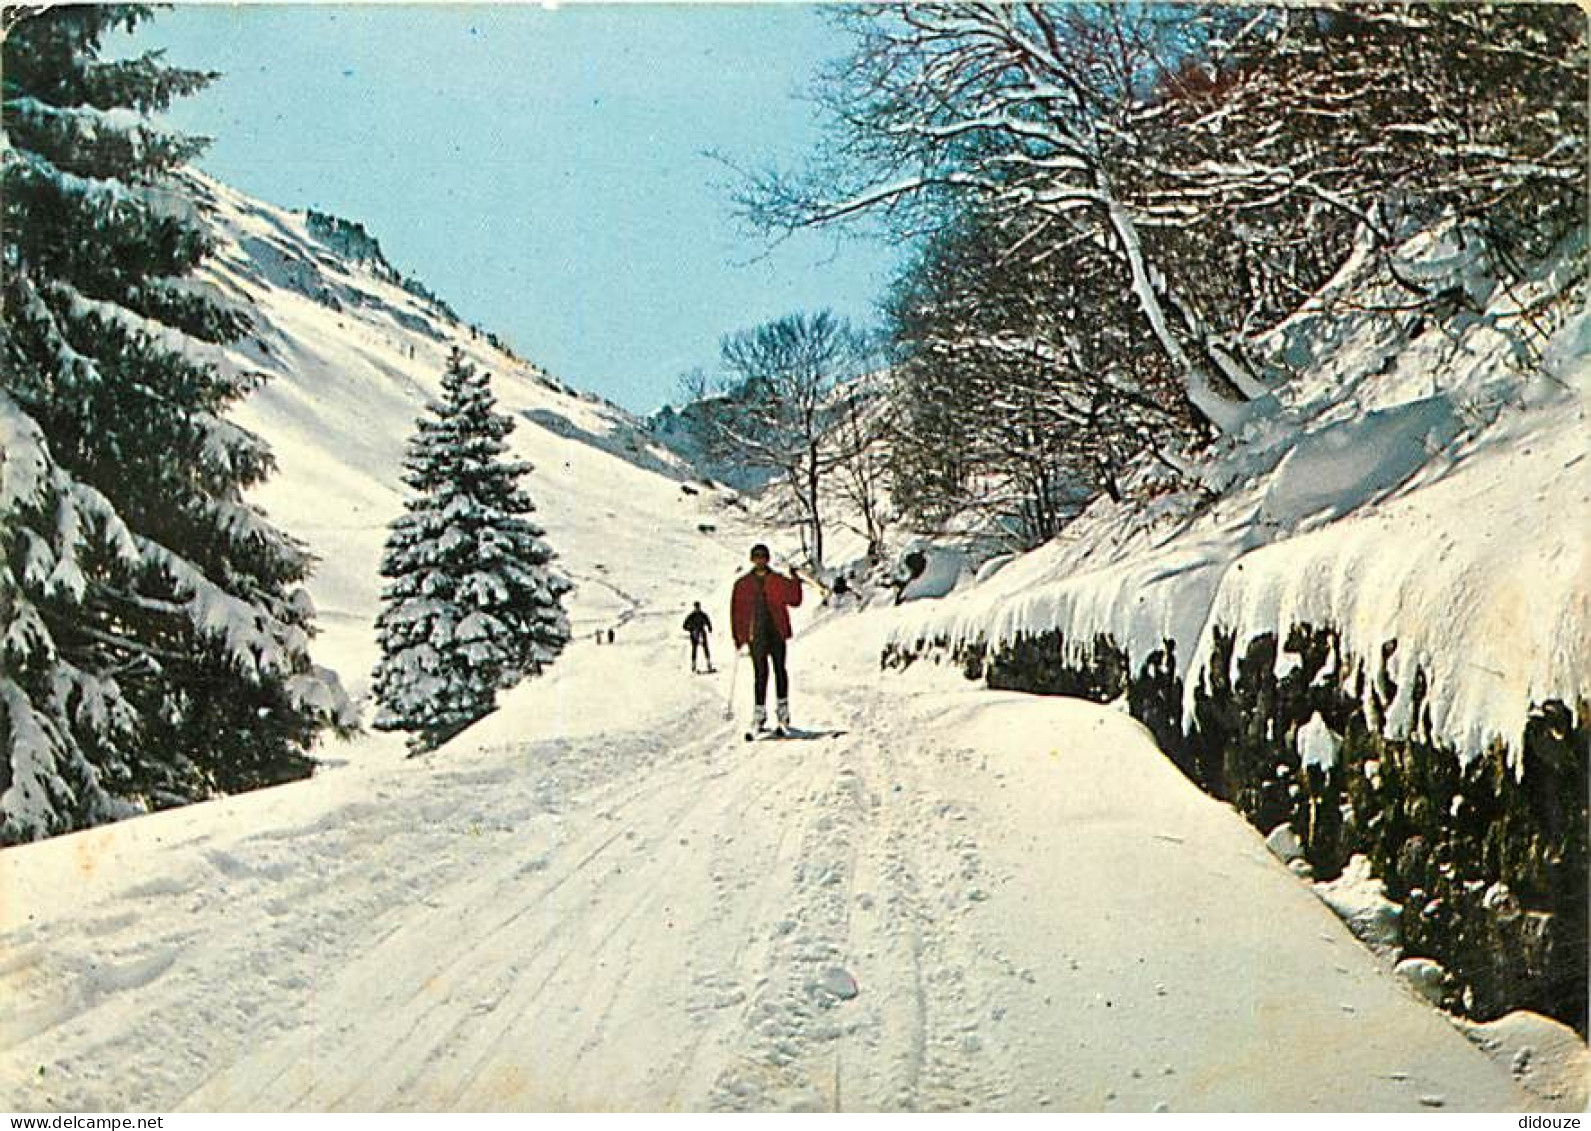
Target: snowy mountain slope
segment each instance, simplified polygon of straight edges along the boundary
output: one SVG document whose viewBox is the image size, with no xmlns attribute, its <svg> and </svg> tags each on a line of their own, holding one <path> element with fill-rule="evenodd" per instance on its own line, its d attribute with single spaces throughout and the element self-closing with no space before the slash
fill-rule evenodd
<svg viewBox="0 0 1591 1131">
<path fill-rule="evenodd" d="M 16 894 L 0 918 L 10 1015 L 0 1033 L 0 1094 L 19 1109 L 558 1109 L 1401 1110 L 1541 1107 L 1427 1006 L 1405 990 L 1285 870 L 1235 815 L 1192 790 L 1130 719 L 1084 703 L 975 692 L 931 669 L 882 676 L 871 661 L 892 613 L 811 620 L 796 642 L 798 720 L 829 736 L 748 747 L 719 713 L 730 676 L 689 678 L 670 618 L 643 616 L 613 648 L 578 642 L 547 676 L 519 687 L 498 714 L 428 760 L 350 768 L 303 783 L 149 817 L 0 854 L 0 879 Z M 594 687 L 623 702 L 605 716 L 560 714 Z M 71 883 L 80 893 L 69 903 L 44 895 Z"/>
<path fill-rule="evenodd" d="M 579 585 L 569 604 L 576 634 L 621 624 L 641 597 L 615 566 L 646 553 L 676 565 L 672 580 L 687 593 L 692 579 L 733 567 L 739 556 L 725 557 L 696 527 L 720 521 L 709 495 L 684 493 L 679 487 L 694 471 L 641 434 L 640 422 L 612 404 L 574 392 L 529 364 L 504 352 L 370 263 L 347 259 L 318 239 L 304 217 L 248 198 L 219 183 L 199 179 L 211 203 L 220 246 L 206 270 L 216 286 L 250 310 L 258 335 L 230 360 L 269 375 L 269 382 L 238 412 L 238 421 L 269 439 L 280 470 L 255 496 L 274 521 L 308 543 L 321 560 L 311 583 L 322 632 L 314 651 L 356 694 L 364 691 L 377 656 L 373 626 L 382 581 L 377 572 L 388 523 L 400 513 L 404 489 L 399 479 L 405 444 L 427 399 L 437 397 L 448 353 L 455 346 L 492 375 L 500 409 L 516 418 L 512 452 L 535 466 L 525 482 L 565 573 Z"/>
<path fill-rule="evenodd" d="M 776 473 L 766 468 L 751 468 L 714 460 L 709 453 L 706 438 L 713 415 L 725 412 L 723 397 L 714 397 L 699 401 L 687 403 L 677 411 L 669 404 L 647 420 L 648 431 L 677 456 L 709 477 L 737 491 L 756 492 L 776 478 Z"/>
</svg>

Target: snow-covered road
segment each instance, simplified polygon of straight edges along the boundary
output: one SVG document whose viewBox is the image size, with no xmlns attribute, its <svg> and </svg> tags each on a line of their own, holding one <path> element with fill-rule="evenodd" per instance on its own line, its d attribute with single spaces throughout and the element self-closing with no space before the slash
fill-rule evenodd
<svg viewBox="0 0 1591 1131">
<path fill-rule="evenodd" d="M 0 1096 L 10 1109 L 791 1109 L 1395 1109 L 1527 1107 L 1506 1073 L 1396 983 L 1231 811 L 1194 791 L 1125 715 L 1089 704 L 973 691 L 947 672 L 877 673 L 873 616 L 831 620 L 794 644 L 797 722 L 839 735 L 749 746 L 721 713 L 729 675 L 689 677 L 674 615 L 643 611 L 613 647 L 577 641 L 549 678 L 521 686 L 498 714 L 432 759 L 349 767 L 311 781 L 0 853 Z"/>
</svg>

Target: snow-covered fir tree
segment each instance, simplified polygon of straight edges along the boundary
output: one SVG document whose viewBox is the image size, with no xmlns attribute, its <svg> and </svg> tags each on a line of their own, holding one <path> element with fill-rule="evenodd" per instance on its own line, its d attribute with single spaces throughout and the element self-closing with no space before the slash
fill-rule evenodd
<svg viewBox="0 0 1591 1131">
<path fill-rule="evenodd" d="M 419 423 L 406 457 L 404 482 L 415 492 L 390 533 L 380 573 L 390 579 L 377 623 L 383 656 L 375 672 L 374 692 L 380 704 L 376 728 L 411 732 L 411 752 L 428 752 L 495 708 L 497 693 L 549 664 L 570 638 L 561 599 L 571 584 L 551 569 L 552 552 L 542 539 L 543 531 L 524 517 L 535 509 L 518 482 L 531 465 L 503 458 L 512 420 L 496 411 L 487 373 L 474 369 L 455 349 L 443 378 L 444 397 Z"/>
<path fill-rule="evenodd" d="M 0 339 L 0 844 L 38 838 L 140 811 L 307 776 L 314 765 L 306 751 L 323 728 L 352 726 L 353 715 L 335 676 L 312 665 L 307 652 L 313 610 L 300 584 L 312 562 L 302 546 L 271 525 L 243 494 L 273 469 L 265 443 L 223 417 L 258 379 L 222 364 L 220 346 L 247 332 L 247 321 L 191 278 L 210 246 L 180 169 L 203 143 L 159 128 L 147 119 L 212 76 L 163 66 L 156 53 L 114 62 L 99 59 L 103 37 L 148 17 L 140 7 L 82 6 L 8 13 L 3 62 L 3 317 Z"/>
</svg>

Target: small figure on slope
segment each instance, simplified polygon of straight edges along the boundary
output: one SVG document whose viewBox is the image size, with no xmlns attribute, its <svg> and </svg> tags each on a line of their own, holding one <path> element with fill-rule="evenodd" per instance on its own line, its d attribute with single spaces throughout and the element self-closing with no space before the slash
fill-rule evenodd
<svg viewBox="0 0 1591 1131">
<path fill-rule="evenodd" d="M 711 659 L 708 637 L 712 630 L 711 620 L 701 608 L 700 602 L 693 602 L 693 609 L 683 623 L 684 631 L 690 636 L 691 652 L 691 669 L 694 674 L 698 672 L 697 654 L 699 649 L 705 662 L 704 672 L 711 674 L 714 670 Z"/>
<path fill-rule="evenodd" d="M 788 674 L 786 668 L 786 641 L 792 636 L 788 609 L 802 603 L 802 584 L 792 569 L 788 577 L 770 569 L 768 547 L 758 543 L 750 550 L 751 570 L 736 581 L 732 594 L 731 625 L 736 649 L 749 648 L 754 670 L 754 693 L 753 732 L 766 730 L 767 724 L 766 702 L 769 668 L 771 663 L 775 682 L 777 721 L 777 734 L 782 735 L 790 725 Z"/>
</svg>

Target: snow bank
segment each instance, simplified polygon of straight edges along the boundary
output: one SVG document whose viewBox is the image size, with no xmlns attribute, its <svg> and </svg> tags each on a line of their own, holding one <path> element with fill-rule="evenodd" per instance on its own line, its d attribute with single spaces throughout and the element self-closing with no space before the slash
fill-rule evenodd
<svg viewBox="0 0 1591 1131">
<path fill-rule="evenodd" d="M 1448 397 L 1436 396 L 1332 424 L 1299 437 L 1277 467 L 1263 493 L 1257 519 L 1261 524 L 1295 527 L 1306 521 L 1341 517 L 1404 483 L 1435 453 L 1443 449 L 1460 433 L 1460 423 Z"/>
<path fill-rule="evenodd" d="M 967 559 L 964 553 L 952 547 L 923 544 L 910 551 L 922 556 L 924 567 L 918 575 L 909 579 L 902 588 L 900 598 L 902 602 L 943 597 L 954 590 L 967 571 Z"/>
<path fill-rule="evenodd" d="M 1416 669 L 1423 670 L 1433 692 L 1427 703 L 1432 731 L 1468 755 L 1478 753 L 1494 740 L 1518 743 L 1531 705 L 1557 698 L 1572 704 L 1587 696 L 1591 657 L 1591 475 L 1582 405 L 1562 404 L 1555 411 L 1502 422 L 1451 468 L 1428 468 L 1420 488 L 1380 506 L 1360 508 L 1340 523 L 1249 552 L 1224 572 L 1190 665 L 1196 672 L 1209 662 L 1217 628 L 1235 632 L 1240 641 L 1305 623 L 1338 629 L 1346 652 L 1362 660 L 1378 656 L 1384 643 L 1396 641 L 1388 672 L 1399 689 L 1385 717 L 1388 734 L 1402 738 L 1411 728 Z"/>
<path fill-rule="evenodd" d="M 1181 656 L 1189 653 L 1197 641 L 1231 549 L 1224 531 L 1205 541 L 1149 549 L 1138 555 L 1093 565 L 1077 562 L 1075 547 L 1061 543 L 1043 547 L 1006 566 L 986 582 L 962 592 L 954 602 L 917 606 L 892 637 L 895 643 L 912 646 L 943 638 L 955 644 L 983 640 L 993 646 L 1058 628 L 1065 633 L 1069 659 L 1082 660 L 1096 634 L 1107 633 L 1137 658 L 1172 640 Z"/>
<path fill-rule="evenodd" d="M 1191 712 L 1199 674 L 1214 660 L 1218 632 L 1235 634 L 1234 664 L 1252 638 L 1305 624 L 1338 630 L 1348 657 L 1373 667 L 1395 641 L 1388 672 L 1399 688 L 1383 722 L 1392 738 L 1427 720 L 1433 735 L 1472 757 L 1496 740 L 1517 751 L 1531 706 L 1556 698 L 1573 705 L 1591 694 L 1591 450 L 1591 313 L 1572 314 L 1548 341 L 1519 310 L 1563 292 L 1569 251 L 1525 284 L 1501 289 L 1483 315 L 1461 315 L 1435 328 L 1413 317 L 1336 312 L 1338 297 L 1392 301 L 1355 277 L 1355 263 L 1315 307 L 1281 325 L 1264 343 L 1279 359 L 1309 366 L 1248 423 L 1239 444 L 1210 462 L 1203 476 L 1221 489 L 1215 502 L 1190 493 L 1122 507 L 1100 500 L 1050 544 L 903 619 L 890 642 L 909 651 L 931 642 L 1000 644 L 1053 631 L 1062 633 L 1069 663 L 1083 663 L 1097 635 L 1109 635 L 1137 664 L 1170 642 Z M 1447 244 L 1432 238 L 1412 243 L 1404 258 L 1440 260 Z M 1415 670 L 1426 676 L 1428 719 L 1414 719 Z"/>
<path fill-rule="evenodd" d="M 1591 1080 L 1591 1056 L 1584 1041 L 1570 1027 L 1531 1011 L 1515 1011 L 1488 1023 L 1460 1022 L 1469 1039 L 1500 1063 L 1505 1064 L 1518 1083 L 1532 1095 L 1565 1111 L 1586 1111 Z"/>
</svg>

